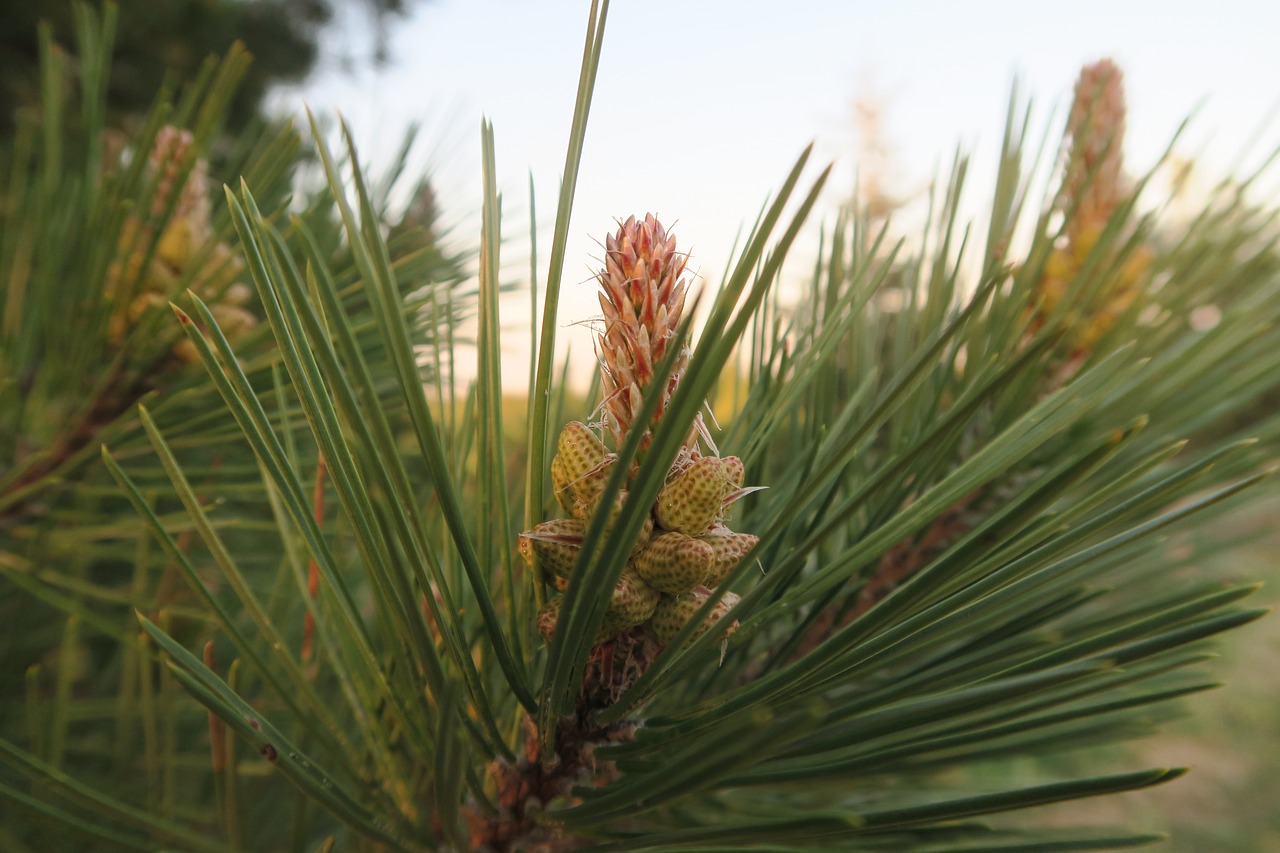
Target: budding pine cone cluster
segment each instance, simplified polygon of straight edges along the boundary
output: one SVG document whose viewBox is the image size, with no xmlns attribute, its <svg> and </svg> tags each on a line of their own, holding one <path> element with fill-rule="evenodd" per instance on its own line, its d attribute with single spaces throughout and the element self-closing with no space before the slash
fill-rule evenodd
<svg viewBox="0 0 1280 853">
<path fill-rule="evenodd" d="M 719 457 L 699 417 L 694 422 L 636 541 L 631 544 L 628 561 L 614 588 L 596 643 L 601 644 L 641 625 L 658 643 L 670 644 L 713 594 L 714 590 L 756 545 L 757 536 L 731 531 L 724 522 L 729 507 L 745 493 L 743 463 L 736 457 Z M 641 450 L 648 448 L 651 427 L 660 421 L 688 363 L 687 349 L 677 354 L 676 370 L 663 388 L 652 425 L 635 423 L 645 391 L 654 381 L 656 367 L 673 344 L 687 286 L 682 277 L 686 259 L 656 219 L 649 215 L 641 222 L 629 218 L 606 243 L 606 267 L 598 274 L 605 325 L 598 338 L 604 392 L 604 430 L 619 449 L 631 429 L 645 429 Z M 606 513 L 605 536 L 629 498 L 625 488 L 606 506 L 602 493 L 618 457 L 588 425 L 573 420 L 562 429 L 551 467 L 554 495 L 569 517 L 548 520 L 521 534 L 518 548 L 528 563 L 553 577 L 557 589 L 566 589 L 588 525 L 597 513 Z M 690 642 L 715 627 L 739 598 L 726 592 L 693 633 Z M 550 639 L 565 599 L 556 596 L 538 614 L 538 631 Z M 738 625 L 721 626 L 725 640 Z M 711 450 L 701 451 L 700 436 Z"/>
<path fill-rule="evenodd" d="M 669 644 L 735 566 L 756 544 L 757 536 L 731 531 L 723 522 L 728 505 L 742 493 L 742 464 L 738 458 L 704 455 L 670 476 L 647 518 L 613 592 L 597 643 L 605 642 L 625 630 L 645 624 L 660 643 Z M 607 513 L 606 533 L 628 497 L 625 489 L 607 506 L 601 502 L 603 486 L 617 458 L 586 425 L 577 421 L 568 423 L 560 435 L 552 468 L 553 486 L 557 499 L 570 516 L 543 522 L 520 536 L 519 550 L 526 560 L 554 577 L 558 589 L 566 588 L 588 524 L 597 512 Z M 556 597 L 543 608 L 538 617 L 538 629 L 549 639 L 564 598 Z M 713 627 L 738 598 L 728 592 L 694 634 L 694 639 Z"/>
<path fill-rule="evenodd" d="M 1039 318 L 1045 317 L 1061 302 L 1073 280 L 1084 266 L 1112 216 L 1128 194 L 1123 167 L 1123 145 L 1126 111 L 1121 70 L 1111 61 L 1106 59 L 1084 66 L 1077 81 L 1067 132 L 1070 143 L 1057 205 L 1068 216 L 1064 224 L 1064 239 L 1048 258 L 1039 288 Z M 1143 245 L 1133 252 L 1122 266 L 1113 273 L 1108 287 L 1099 296 L 1099 301 L 1073 320 L 1069 331 L 1076 351 L 1088 353 L 1132 303 L 1152 259 L 1150 247 Z"/>
<path fill-rule="evenodd" d="M 230 338 L 239 337 L 254 327 L 258 319 L 245 307 L 253 296 L 248 286 L 236 281 L 244 265 L 230 245 L 216 241 L 211 223 L 206 160 L 196 159 L 181 187 L 177 185 L 183 164 L 189 160 L 194 140 L 190 132 L 167 125 L 158 132 L 148 159 L 148 172 L 157 182 L 149 217 L 129 216 L 122 229 L 119 245 L 123 257 L 110 270 L 105 295 L 118 303 L 110 319 L 108 334 L 113 344 L 118 344 L 149 310 L 165 306 L 176 294 L 180 281 L 189 275 L 186 285 L 205 300 L 223 332 Z M 173 355 L 186 363 L 198 359 L 197 351 L 188 339 L 183 338 L 173 347 Z M 171 216 L 158 227 L 175 195 L 177 199 Z M 155 248 L 148 258 L 147 252 L 154 237 Z"/>
</svg>

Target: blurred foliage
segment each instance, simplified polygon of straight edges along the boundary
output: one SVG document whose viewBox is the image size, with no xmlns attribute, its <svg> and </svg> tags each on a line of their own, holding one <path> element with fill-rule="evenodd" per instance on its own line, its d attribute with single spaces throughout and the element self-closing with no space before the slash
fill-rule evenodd
<svg viewBox="0 0 1280 853">
<path fill-rule="evenodd" d="M 136 512 L 100 464 L 101 445 L 108 442 L 125 459 L 135 459 L 146 442 L 139 404 L 175 434 L 201 487 L 219 489 L 217 528 L 232 528 L 246 548 L 261 540 L 270 499 L 252 484 L 258 475 L 250 452 L 230 439 L 236 424 L 217 407 L 168 304 L 190 290 L 209 300 L 222 322 L 237 326 L 243 366 L 254 388 L 273 400 L 270 420 L 291 443 L 303 426 L 293 398 L 279 395 L 280 360 L 233 237 L 220 182 L 237 178 L 253 182 L 273 220 L 318 235 L 325 248 L 315 257 L 298 230 L 288 239 L 299 264 L 323 257 L 358 325 L 357 336 L 375 367 L 386 353 L 369 342 L 370 319 L 331 196 L 298 171 L 308 147 L 292 126 L 261 124 L 224 137 L 237 86 L 252 65 L 242 48 L 205 60 L 185 86 L 155 89 L 150 108 L 125 132 L 114 126 L 105 97 L 113 36 L 121 25 L 110 6 L 101 14 L 84 5 L 75 7 L 74 52 L 47 41 L 41 56 L 40 108 L 0 144 L 0 696 L 0 737 L 30 741 L 44 758 L 74 763 L 82 779 L 125 792 L 145 790 L 156 782 L 132 752 L 157 757 L 153 671 L 137 638 L 134 608 L 165 608 L 176 632 L 203 637 L 207 620 L 173 561 L 139 537 Z M 443 243 L 435 212 L 419 203 L 401 212 L 390 197 L 431 198 L 427 176 L 406 174 L 401 161 L 377 177 L 382 192 L 376 219 L 390 233 L 389 256 L 398 272 L 402 310 L 417 318 L 414 345 L 426 345 L 436 324 L 466 315 L 466 249 Z M 53 850 L 72 843 L 58 833 L 14 838 L 7 820 L 0 830 L 0 848 L 20 850 L 29 842 Z M 82 709 L 53 721 L 31 714 L 34 704 L 59 695 Z M 131 468 L 151 500 L 167 476 L 158 464 Z M 176 537 L 189 542 L 195 528 L 166 511 Z M 208 727 L 197 720 L 165 731 L 187 737 Z M 169 796 L 200 796 L 177 788 Z M 251 570 L 251 586 L 264 580 Z"/>
</svg>

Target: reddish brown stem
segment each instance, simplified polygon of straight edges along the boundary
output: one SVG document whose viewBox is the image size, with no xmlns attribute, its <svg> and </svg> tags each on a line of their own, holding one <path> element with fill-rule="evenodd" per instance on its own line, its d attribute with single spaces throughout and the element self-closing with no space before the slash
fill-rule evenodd
<svg viewBox="0 0 1280 853">
<path fill-rule="evenodd" d="M 122 390 L 123 370 L 118 367 L 114 373 L 78 420 L 54 437 L 43 454 L 32 460 L 8 487 L 8 494 L 16 495 L 56 472 L 94 439 L 101 429 L 115 420 L 141 396 L 145 389 L 138 386 Z M 0 517 L 22 514 L 27 502 L 20 499 L 17 503 L 3 506 L 0 510 Z M 6 503 L 0 498 L 0 504 Z"/>
<path fill-rule="evenodd" d="M 853 603 L 842 608 L 829 608 L 810 628 L 793 657 L 797 659 L 810 653 L 835 632 L 858 619 L 892 592 L 898 586 L 948 547 L 968 530 L 967 510 L 980 493 L 975 491 L 951 506 L 928 527 L 922 536 L 900 542 L 885 555 L 862 587 Z"/>
<path fill-rule="evenodd" d="M 606 785 L 618 776 L 614 764 L 596 759 L 596 746 L 631 740 L 635 729 L 634 723 L 623 722 L 601 727 L 595 721 L 595 712 L 614 703 L 623 690 L 636 680 L 660 650 L 647 630 L 638 626 L 592 648 L 578 697 L 576 713 L 562 722 L 555 741 L 555 755 L 540 754 L 540 739 L 533 720 L 525 718 L 526 736 L 524 754 L 516 763 L 494 762 L 489 768 L 497 789 L 498 813 L 490 816 L 469 808 L 465 815 L 471 835 L 471 849 L 483 849 L 503 853 L 534 851 L 553 853 L 578 849 L 584 843 L 558 834 L 554 828 L 538 823 L 533 814 L 553 801 L 574 801 L 574 787 Z"/>
</svg>

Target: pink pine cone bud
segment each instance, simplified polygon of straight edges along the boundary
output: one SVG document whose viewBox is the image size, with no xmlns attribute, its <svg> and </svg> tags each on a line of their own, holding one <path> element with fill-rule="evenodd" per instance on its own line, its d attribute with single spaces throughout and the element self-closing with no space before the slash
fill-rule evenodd
<svg viewBox="0 0 1280 853">
<path fill-rule="evenodd" d="M 180 171 L 194 144 L 194 136 L 190 131 L 165 124 L 157 133 L 147 159 L 158 181 L 152 204 L 152 216 L 160 216 L 172 198 Z M 208 199 L 208 164 L 202 157 L 193 163 L 182 187 L 174 218 L 188 221 L 199 238 L 205 238 L 210 229 L 210 207 Z"/>
<path fill-rule="evenodd" d="M 613 235 L 606 238 L 605 268 L 597 274 L 605 330 L 597 337 L 605 402 L 605 421 L 616 448 L 620 448 L 633 425 L 648 430 L 652 424 L 635 424 L 644 392 L 653 382 L 656 370 L 672 342 L 682 314 L 688 284 L 684 276 L 688 256 L 676 250 L 676 243 L 654 216 L 648 213 L 641 222 L 630 216 Z M 675 370 L 667 382 L 653 422 L 660 421 L 685 370 L 689 356 L 687 348 L 679 355 Z M 648 448 L 647 435 L 640 450 Z M 695 441 L 696 428 L 687 441 Z"/>
<path fill-rule="evenodd" d="M 1126 112 L 1122 72 L 1112 60 L 1103 59 L 1082 68 L 1076 84 L 1067 130 L 1070 142 L 1060 204 L 1066 207 L 1078 201 L 1077 213 L 1072 221 L 1087 226 L 1106 221 L 1121 201 L 1124 193 L 1123 152 Z"/>
</svg>

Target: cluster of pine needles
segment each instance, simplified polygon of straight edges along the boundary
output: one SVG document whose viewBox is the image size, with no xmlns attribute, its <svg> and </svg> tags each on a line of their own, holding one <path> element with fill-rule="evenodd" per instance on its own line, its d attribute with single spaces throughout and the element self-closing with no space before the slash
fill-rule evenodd
<svg viewBox="0 0 1280 853">
<path fill-rule="evenodd" d="M 115 12 L 80 6 L 74 51 L 44 41 L 42 107 L 0 145 L 0 614 L 0 720 L 0 847 L 6 850 L 1053 851 L 1127 848 L 1160 838 L 1148 829 L 1078 825 L 1004 813 L 1153 786 L 1182 775 L 1181 768 L 1134 768 L 1119 745 L 1154 731 L 1184 696 L 1212 687 L 1210 638 L 1258 618 L 1248 580 L 1215 578 L 1204 567 L 1236 545 L 1233 518 L 1272 493 L 1265 482 L 1280 446 L 1280 258 L 1276 212 L 1250 201 L 1267 168 L 1226 179 L 1193 207 L 1158 197 L 1163 161 L 1137 173 L 1122 160 L 1126 109 L 1120 68 L 1104 60 L 1082 70 L 1069 115 L 1035 148 L 1031 103 L 1012 95 L 993 188 L 977 221 L 962 219 L 969 161 L 962 152 L 935 185 L 922 231 L 905 235 L 851 203 L 824 224 L 817 257 L 786 259 L 818 208 L 829 173 L 802 154 L 753 224 L 718 287 L 688 277 L 677 237 L 644 211 L 621 211 L 617 224 L 574 222 L 605 240 L 599 319 L 558 313 L 572 209 L 609 3 L 593 3 L 545 272 L 530 230 L 531 363 L 527 388 L 502 387 L 504 236 L 492 126 L 481 127 L 484 181 L 479 237 L 469 243 L 403 205 L 406 153 L 378 180 L 366 172 L 345 128 L 262 126 L 228 138 L 219 128 L 248 57 L 236 48 L 130 128 L 108 127 L 103 107 Z M 557 329 L 595 319 L 601 372 L 584 397 L 568 387 Z M 519 441 L 508 430 L 513 395 L 528 401 Z M 475 348 L 475 379 L 454 381 L 465 347 Z"/>
</svg>

